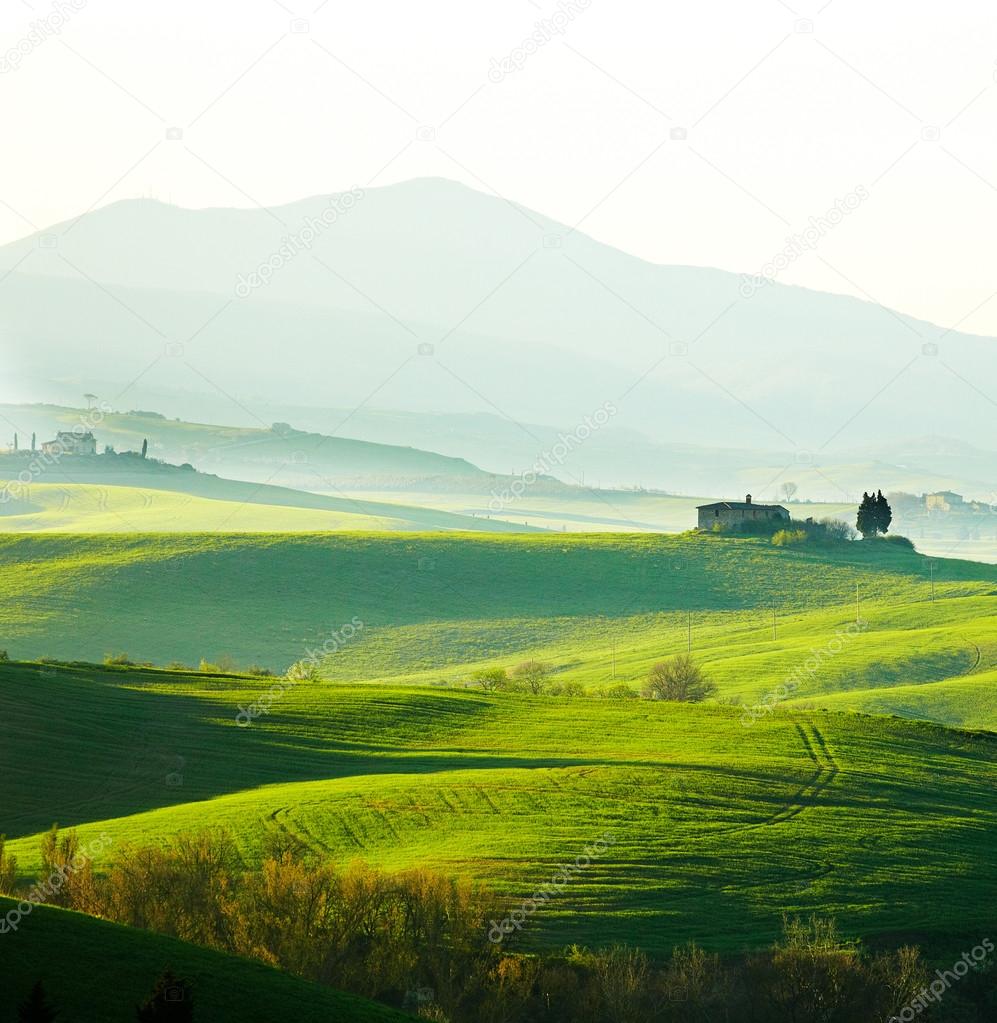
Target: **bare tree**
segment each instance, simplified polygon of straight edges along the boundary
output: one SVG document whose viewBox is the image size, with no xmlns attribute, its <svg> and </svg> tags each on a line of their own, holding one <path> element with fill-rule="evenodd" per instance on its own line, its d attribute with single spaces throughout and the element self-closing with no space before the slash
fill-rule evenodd
<svg viewBox="0 0 997 1023">
<path fill-rule="evenodd" d="M 503 668 L 491 668 L 479 670 L 473 673 L 471 677 L 472 681 L 487 691 L 499 690 L 507 687 L 509 681 L 507 671 Z"/>
<path fill-rule="evenodd" d="M 518 665 L 512 669 L 512 677 L 519 682 L 534 695 L 541 695 L 545 690 L 553 670 L 551 665 L 534 660 L 529 660 Z"/>
<path fill-rule="evenodd" d="M 700 702 L 715 694 L 716 688 L 689 654 L 680 654 L 667 661 L 660 662 L 654 665 L 644 685 L 644 694 L 645 698 L 687 702 Z"/>
</svg>

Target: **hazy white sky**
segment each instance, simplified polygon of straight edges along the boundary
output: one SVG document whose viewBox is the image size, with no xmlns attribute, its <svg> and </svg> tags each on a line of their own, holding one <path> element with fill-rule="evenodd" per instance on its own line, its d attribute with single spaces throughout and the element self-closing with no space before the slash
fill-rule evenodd
<svg viewBox="0 0 997 1023">
<path fill-rule="evenodd" d="M 997 334 L 997 274 L 991 248 L 997 216 L 997 10 L 991 0 L 961 0 L 943 5 L 922 0 L 735 0 L 680 4 L 639 0 L 454 0 L 345 4 L 331 0 L 178 0 L 156 4 L 108 0 L 4 0 L 0 21 L 0 124 L 5 142 L 0 181 L 0 242 L 121 198 L 148 194 L 186 206 L 278 204 L 312 194 L 437 174 L 516 200 L 650 260 L 756 272 L 837 200 L 861 188 L 868 196 L 778 275 L 785 282 L 860 295 L 949 326 Z"/>
</svg>

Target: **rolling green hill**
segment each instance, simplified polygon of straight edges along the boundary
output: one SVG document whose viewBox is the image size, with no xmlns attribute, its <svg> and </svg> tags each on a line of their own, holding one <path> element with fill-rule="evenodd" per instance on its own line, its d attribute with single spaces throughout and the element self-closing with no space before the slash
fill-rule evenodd
<svg viewBox="0 0 997 1023">
<path fill-rule="evenodd" d="M 835 914 L 849 934 L 916 940 L 931 948 L 986 927 L 995 895 L 997 739 L 918 722 L 818 712 L 777 713 L 746 727 L 738 708 L 302 683 L 277 701 L 271 714 L 240 728 L 234 716 L 268 684 L 244 679 L 13 664 L 0 667 L 0 705 L 8 738 L 0 752 L 0 804 L 22 869 L 37 869 L 40 831 L 56 816 L 86 841 L 105 831 L 112 840 L 107 856 L 128 842 L 155 843 L 177 832 L 222 825 L 234 834 L 245 862 L 257 860 L 267 831 L 283 830 L 337 863 L 359 858 L 391 868 L 424 865 L 484 879 L 511 902 L 519 901 L 603 834 L 613 840 L 528 926 L 525 947 L 626 940 L 658 952 L 691 938 L 728 952 L 758 946 L 778 933 L 782 912 Z"/>
<path fill-rule="evenodd" d="M 157 412 L 105 412 L 47 404 L 0 404 L 5 431 L 18 433 L 21 450 L 29 447 L 31 434 L 36 434 L 38 443 L 52 438 L 58 430 L 70 431 L 83 423 L 96 433 L 100 451 L 106 443 L 121 451 L 139 451 L 145 439 L 149 440 L 149 455 L 173 463 L 191 462 L 199 469 L 270 483 L 279 475 L 280 482 L 315 487 L 358 478 L 396 480 L 488 477 L 464 458 L 449 457 L 407 446 L 376 443 L 317 432 L 300 431 L 285 423 L 266 424 L 258 421 L 251 426 L 225 426 L 169 419 Z M 330 417 L 327 430 L 335 429 L 342 417 Z M 65 459 L 55 468 L 70 471 L 70 462 Z"/>
<path fill-rule="evenodd" d="M 16 498 L 0 505 L 0 533 L 42 532 L 107 533 L 169 532 L 251 532 L 345 530 L 470 530 L 494 532 L 529 532 L 531 527 L 425 507 L 350 496 L 326 496 L 274 486 L 231 480 L 189 472 L 115 474 L 84 470 L 77 463 L 62 472 L 46 473 L 46 480 L 15 491 Z"/>
<path fill-rule="evenodd" d="M 983 727 L 997 726 L 980 677 L 997 666 L 997 569 L 969 562 L 935 561 L 933 602 L 928 560 L 899 544 L 884 542 L 779 549 L 762 540 L 696 535 L 337 534 L 85 536 L 0 536 L 0 646 L 19 658 L 52 657 L 99 660 L 110 651 L 161 664 L 223 658 L 282 669 L 333 638 L 346 622 L 363 624 L 322 666 L 327 678 L 345 682 L 461 682 L 475 669 L 539 656 L 557 666 L 559 679 L 589 686 L 620 682 L 638 686 L 653 663 L 690 645 L 726 696 L 753 704 L 803 668 L 792 696 L 798 700 L 853 699 L 872 690 L 878 711 L 904 713 L 915 704 L 902 692 L 892 704 L 892 688 L 931 685 L 950 696 L 933 703 L 942 722 Z M 814 651 L 828 649 L 859 614 L 865 623 L 811 673 L 804 671 Z"/>
<path fill-rule="evenodd" d="M 135 1006 L 145 1000 L 157 978 L 167 966 L 190 984 L 197 1019 L 265 1023 L 277 1019 L 292 1019 L 308 1023 L 325 1023 L 332 1019 L 350 1023 L 399 1023 L 412 1018 L 384 1006 L 298 979 L 275 969 L 158 935 L 42 905 L 22 921 L 16 933 L 5 935 L 0 963 L 0 1018 L 11 1019 L 37 979 L 41 979 L 52 1002 L 62 1011 L 59 1019 L 80 1023 L 127 1023 L 135 1019 Z M 16 906 L 14 901 L 0 897 L 0 917 Z M 108 973 L 113 963 L 113 981 Z"/>
</svg>

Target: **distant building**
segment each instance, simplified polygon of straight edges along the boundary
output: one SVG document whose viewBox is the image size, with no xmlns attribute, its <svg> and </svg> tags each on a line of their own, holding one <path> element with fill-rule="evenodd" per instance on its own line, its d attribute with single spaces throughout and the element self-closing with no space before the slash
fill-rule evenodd
<svg viewBox="0 0 997 1023">
<path fill-rule="evenodd" d="M 790 521 L 790 512 L 782 505 L 762 505 L 753 503 L 751 495 L 747 494 L 744 502 L 724 501 L 698 506 L 698 528 L 703 529 L 711 529 L 718 524 L 723 527 L 734 526 L 767 520 L 779 520 Z"/>
<path fill-rule="evenodd" d="M 961 507 L 966 503 L 962 495 L 949 491 L 942 491 L 925 495 L 925 504 L 928 511 L 935 511 L 948 512 Z"/>
<path fill-rule="evenodd" d="M 55 440 L 42 443 L 42 453 L 59 457 L 66 455 L 96 455 L 96 438 L 92 432 L 78 433 L 71 431 L 58 431 Z"/>
</svg>

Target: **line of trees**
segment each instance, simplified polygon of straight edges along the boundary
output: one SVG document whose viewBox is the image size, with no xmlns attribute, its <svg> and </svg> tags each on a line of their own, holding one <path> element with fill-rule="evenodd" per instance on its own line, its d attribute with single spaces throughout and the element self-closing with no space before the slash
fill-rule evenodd
<svg viewBox="0 0 997 1023">
<path fill-rule="evenodd" d="M 717 688 L 691 656 L 687 654 L 679 654 L 667 660 L 654 664 L 640 691 L 623 682 L 596 690 L 588 690 L 578 682 L 559 682 L 552 680 L 556 669 L 548 663 L 532 660 L 521 663 L 510 670 L 499 667 L 478 670 L 471 675 L 471 682 L 490 692 L 517 692 L 535 695 L 550 695 L 576 697 L 591 695 L 625 699 L 642 697 L 648 699 L 684 702 L 699 702 L 716 695 Z"/>
<path fill-rule="evenodd" d="M 643 1023 L 649 1019 L 669 1023 L 862 1023 L 888 1019 L 913 1002 L 928 983 L 928 969 L 915 948 L 871 955 L 841 935 L 832 920 L 786 919 L 782 938 L 764 951 L 726 961 L 691 944 L 658 963 L 638 949 L 621 945 L 595 950 L 574 946 L 555 955 L 523 955 L 488 940 L 490 921 L 503 915 L 495 895 L 468 880 L 419 869 L 390 874 L 357 862 L 342 868 L 316 858 L 295 837 L 280 831 L 270 836 L 261 866 L 247 871 L 229 834 L 218 831 L 172 837 L 164 845 L 121 848 L 104 876 L 58 890 L 61 904 L 205 946 L 248 956 L 306 978 L 400 1007 L 441 1023 Z M 969 1023 L 993 1018 L 993 975 L 974 970 L 944 1000 L 960 1014 L 943 1017 Z M 73 835 L 49 838 L 45 855 L 76 847 Z M 167 978 L 158 985 L 150 1002 L 163 1005 L 166 991 L 180 982 Z M 139 1015 L 145 1023 L 168 1017 Z"/>
</svg>

